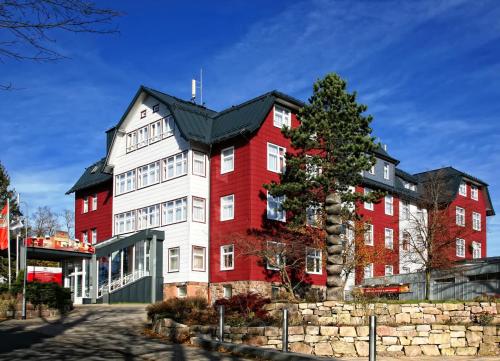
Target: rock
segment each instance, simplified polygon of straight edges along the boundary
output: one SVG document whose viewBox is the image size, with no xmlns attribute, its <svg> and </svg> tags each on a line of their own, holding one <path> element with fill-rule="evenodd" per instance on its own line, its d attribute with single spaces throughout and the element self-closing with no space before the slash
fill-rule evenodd
<svg viewBox="0 0 500 361">
<path fill-rule="evenodd" d="M 290 335 L 288 338 L 289 342 L 295 342 L 304 341 L 304 335 Z"/>
<path fill-rule="evenodd" d="M 497 331 L 495 326 L 485 326 L 483 330 L 484 335 L 496 335 L 496 333 Z"/>
<path fill-rule="evenodd" d="M 485 335 L 482 339 L 482 342 L 487 343 L 500 343 L 500 336 Z"/>
<path fill-rule="evenodd" d="M 409 357 L 416 357 L 421 355 L 422 353 L 420 346 L 404 346 L 404 351 L 406 356 Z"/>
<path fill-rule="evenodd" d="M 417 325 L 416 328 L 417 331 L 422 332 L 426 332 L 431 330 L 431 326 L 429 325 Z"/>
<path fill-rule="evenodd" d="M 318 318 L 318 324 L 323 325 L 331 325 L 336 323 L 337 321 L 337 317 L 330 316 L 326 317 L 323 316 Z"/>
<path fill-rule="evenodd" d="M 447 330 L 445 331 L 449 330 L 449 326 L 447 325 L 433 324 L 432 326 L 432 330 Z"/>
<path fill-rule="evenodd" d="M 388 352 L 401 352 L 403 348 L 403 346 L 401 345 L 393 345 L 389 346 L 386 350 Z"/>
<path fill-rule="evenodd" d="M 440 352 L 437 346 L 435 345 L 420 345 L 421 349 L 424 355 L 429 356 L 439 356 L 440 354 Z"/>
<path fill-rule="evenodd" d="M 319 326 L 306 326 L 306 330 L 305 331 L 307 335 L 319 335 L 320 330 Z"/>
<path fill-rule="evenodd" d="M 500 354 L 500 350 L 498 344 L 499 343 L 487 343 L 485 342 L 480 344 L 479 353 L 480 356 L 493 356 L 498 355 Z"/>
<path fill-rule="evenodd" d="M 435 307 L 424 307 L 423 309 L 423 313 L 425 314 L 429 314 L 434 315 L 442 314 L 442 311 L 438 309 Z"/>
<path fill-rule="evenodd" d="M 329 336 L 308 335 L 305 335 L 304 340 L 304 342 L 309 343 L 315 343 L 324 342 L 328 341 L 329 337 Z"/>
<path fill-rule="evenodd" d="M 424 345 L 428 344 L 428 337 L 414 337 L 412 340 L 412 345 Z"/>
<path fill-rule="evenodd" d="M 441 354 L 444 356 L 453 356 L 455 353 L 455 349 L 451 348 L 444 348 L 446 349 L 441 349 Z"/>
<path fill-rule="evenodd" d="M 387 306 L 388 310 L 390 315 L 395 315 L 399 313 L 401 313 L 401 305 L 395 304 L 391 304 Z"/>
<path fill-rule="evenodd" d="M 448 333 L 431 333 L 429 337 L 429 344 L 434 345 L 445 344 L 449 344 L 450 342 L 450 334 Z"/>
<path fill-rule="evenodd" d="M 359 357 L 365 357 L 369 356 L 369 342 L 359 341 L 355 341 L 355 348 Z"/>
<path fill-rule="evenodd" d="M 404 337 L 399 337 L 400 344 L 406 346 L 406 345 L 410 345 L 411 343 L 411 342 L 410 338 Z"/>
<path fill-rule="evenodd" d="M 281 336 L 282 333 L 280 328 L 276 327 L 265 327 L 264 335 L 267 336 Z"/>
<path fill-rule="evenodd" d="M 465 338 L 465 332 L 463 331 L 451 331 L 450 333 L 450 337 L 454 338 L 458 338 L 460 337 Z"/>
<path fill-rule="evenodd" d="M 338 334 L 338 327 L 332 326 L 321 326 L 320 329 L 320 333 L 321 335 L 330 336 L 334 336 Z"/>
<path fill-rule="evenodd" d="M 376 327 L 376 334 L 379 336 L 396 336 L 396 329 L 392 327 L 388 326 L 384 326 L 382 325 Z"/>
<path fill-rule="evenodd" d="M 444 303 L 442 306 L 443 311 L 449 311 L 462 310 L 464 309 L 464 305 L 462 304 L 456 304 L 448 303 Z"/>
<path fill-rule="evenodd" d="M 411 319 L 410 314 L 406 313 L 400 313 L 395 315 L 395 319 L 397 324 L 401 324 L 410 323 L 411 321 Z"/>
<path fill-rule="evenodd" d="M 466 331 L 466 338 L 468 346 L 472 346 L 479 347 L 479 344 L 482 340 L 482 333 L 480 332 L 470 331 Z"/>
<path fill-rule="evenodd" d="M 398 340 L 398 338 L 397 337 L 385 336 L 386 337 L 382 337 L 382 344 L 385 345 L 393 345 L 397 344 Z"/>
<path fill-rule="evenodd" d="M 483 327 L 481 326 L 469 326 L 467 329 L 471 331 L 480 332 L 484 331 L 483 330 Z"/>
<path fill-rule="evenodd" d="M 450 330 L 453 331 L 465 331 L 466 329 L 466 327 L 462 325 L 452 325 L 451 327 L 450 325 Z"/>
<path fill-rule="evenodd" d="M 250 335 L 264 335 L 265 328 L 263 327 L 248 327 L 247 329 L 247 333 Z"/>
<path fill-rule="evenodd" d="M 333 350 L 334 354 L 338 354 L 346 356 L 356 356 L 356 351 L 353 343 L 349 343 L 341 341 L 334 341 L 330 343 Z"/>
<path fill-rule="evenodd" d="M 303 335 L 304 333 L 304 328 L 301 326 L 291 326 L 288 328 L 289 334 L 290 335 Z"/>
<path fill-rule="evenodd" d="M 313 349 L 312 348 L 312 347 L 308 345 L 301 342 L 295 342 L 290 344 L 289 345 L 289 350 L 292 352 L 296 353 L 311 354 Z"/>
<path fill-rule="evenodd" d="M 355 337 L 357 336 L 356 331 L 354 327 L 340 327 L 339 330 L 339 335 L 342 336 L 350 336 Z"/>
<path fill-rule="evenodd" d="M 450 341 L 451 347 L 455 347 L 453 348 L 460 347 L 465 347 L 466 345 L 466 339 L 464 338 L 451 338 Z"/>
<path fill-rule="evenodd" d="M 342 313 L 338 315 L 337 318 L 339 324 L 350 324 L 351 322 L 351 315 L 348 313 Z"/>
<path fill-rule="evenodd" d="M 267 345 L 267 341 L 268 341 L 267 337 L 263 336 L 255 335 L 251 336 L 245 337 L 243 339 L 244 343 L 254 346 L 260 346 Z"/>
<path fill-rule="evenodd" d="M 472 356 L 476 355 L 477 349 L 476 347 L 460 347 L 456 348 L 456 355 L 461 356 Z"/>
<path fill-rule="evenodd" d="M 333 354 L 332 344 L 326 342 L 324 343 L 319 343 L 314 346 L 314 354 L 320 356 L 332 356 Z"/>
<path fill-rule="evenodd" d="M 367 326 L 358 326 L 357 325 L 356 330 L 358 337 L 364 337 L 369 335 L 369 327 Z"/>
</svg>

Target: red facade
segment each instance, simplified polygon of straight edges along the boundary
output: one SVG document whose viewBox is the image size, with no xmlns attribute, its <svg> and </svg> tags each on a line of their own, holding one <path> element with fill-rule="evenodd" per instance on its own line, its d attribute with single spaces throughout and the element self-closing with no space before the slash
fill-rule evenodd
<svg viewBox="0 0 500 361">
<path fill-rule="evenodd" d="M 92 244 L 92 230 L 96 229 L 97 237 L 96 243 L 109 239 L 112 235 L 112 201 L 113 197 L 112 188 L 112 182 L 108 181 L 88 188 L 83 190 L 80 190 L 75 193 L 75 238 L 83 242 L 83 233 L 87 231 L 88 242 Z M 88 196 L 88 211 L 84 212 L 84 198 Z M 94 210 L 92 209 L 93 199 L 97 194 L 97 208 Z"/>
</svg>

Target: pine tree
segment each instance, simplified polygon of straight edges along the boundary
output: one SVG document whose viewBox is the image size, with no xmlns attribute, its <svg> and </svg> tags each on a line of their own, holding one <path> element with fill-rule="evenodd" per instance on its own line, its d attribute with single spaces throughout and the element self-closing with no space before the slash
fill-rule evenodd
<svg viewBox="0 0 500 361">
<path fill-rule="evenodd" d="M 342 255 L 342 235 L 344 227 L 342 220 L 354 216 L 354 205 L 358 202 L 376 202 L 383 194 L 377 191 L 366 195 L 354 192 L 354 187 L 362 182 L 362 171 L 367 171 L 376 163 L 374 152 L 378 146 L 371 134 L 370 124 L 372 120 L 371 115 L 363 115 L 368 108 L 364 105 L 356 103 L 356 92 L 348 93 L 346 81 L 336 74 L 329 74 L 314 84 L 313 93 L 308 103 L 297 113 L 300 124 L 297 128 L 283 128 L 283 134 L 290 139 L 293 151 L 286 155 L 286 169 L 279 184 L 273 182 L 265 186 L 273 196 L 282 195 L 286 196 L 282 207 L 292 215 L 288 227 L 299 227 L 305 224 L 306 211 L 318 211 L 325 216 L 324 226 L 326 231 L 327 259 L 326 265 L 327 275 L 327 300 L 343 300 L 343 284 L 341 275 L 343 266 Z"/>
</svg>

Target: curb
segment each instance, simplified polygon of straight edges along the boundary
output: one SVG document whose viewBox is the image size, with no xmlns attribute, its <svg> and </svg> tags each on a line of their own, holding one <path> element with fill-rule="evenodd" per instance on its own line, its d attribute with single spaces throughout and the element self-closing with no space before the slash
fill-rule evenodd
<svg viewBox="0 0 500 361">
<path fill-rule="evenodd" d="M 196 346 L 213 351 L 228 351 L 239 356 L 249 356 L 265 360 L 280 361 L 299 361 L 303 360 L 322 361 L 328 360 L 335 361 L 340 361 L 340 359 L 329 357 L 328 358 L 292 352 L 284 353 L 275 349 L 265 348 L 241 344 L 236 344 L 224 342 L 219 342 L 215 340 L 207 339 L 199 337 L 193 337 L 190 342 Z"/>
</svg>

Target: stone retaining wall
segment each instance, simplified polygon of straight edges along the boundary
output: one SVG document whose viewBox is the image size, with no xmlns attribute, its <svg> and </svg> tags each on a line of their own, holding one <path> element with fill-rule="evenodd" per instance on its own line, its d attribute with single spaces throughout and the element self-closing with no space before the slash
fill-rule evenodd
<svg viewBox="0 0 500 361">
<path fill-rule="evenodd" d="M 290 310 L 293 323 L 289 328 L 289 347 L 291 351 L 322 356 L 368 356 L 369 327 L 365 324 L 369 314 L 377 314 L 377 354 L 389 356 L 412 356 L 427 355 L 431 356 L 472 355 L 500 355 L 500 325 L 497 304 L 472 302 L 432 304 L 428 303 L 402 304 L 352 304 L 332 302 L 309 304 L 272 304 L 268 307 L 270 311 L 279 314 L 284 306 Z M 281 349 L 282 345 L 282 332 L 280 327 L 225 327 L 225 341 L 236 343 L 243 343 L 256 346 Z M 201 336 L 214 339 L 218 328 L 214 326 L 186 326 L 164 319 L 154 322 L 153 327 L 154 331 L 178 342 L 186 342 L 193 336 Z M 489 326 L 476 324 L 477 316 L 484 314 L 492 315 L 481 322 L 489 321 Z"/>
</svg>

